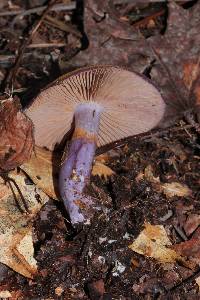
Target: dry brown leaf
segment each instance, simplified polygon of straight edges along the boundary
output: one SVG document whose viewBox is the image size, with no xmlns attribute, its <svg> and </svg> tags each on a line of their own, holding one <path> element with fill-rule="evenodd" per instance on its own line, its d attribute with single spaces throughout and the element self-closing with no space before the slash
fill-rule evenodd
<svg viewBox="0 0 200 300">
<path fill-rule="evenodd" d="M 184 184 L 182 184 L 177 182 L 173 182 L 171 183 L 166 183 L 162 185 L 162 189 L 165 195 L 170 198 L 171 197 L 176 196 L 183 197 L 187 197 L 192 195 L 192 191 L 189 188 L 189 187 Z"/>
<path fill-rule="evenodd" d="M 161 263 L 172 263 L 176 261 L 177 259 L 180 260 L 180 255 L 178 254 L 173 250 L 168 248 L 171 244 L 171 243 L 163 226 L 161 225 L 152 225 L 148 223 L 145 223 L 145 228 L 139 235 L 136 239 L 129 247 L 131 249 L 136 252 L 145 256 L 151 257 L 157 260 Z"/>
<path fill-rule="evenodd" d="M 24 174 L 20 173 L 18 174 L 13 171 L 9 173 L 9 177 L 11 180 L 5 184 L 3 179 L 0 177 L 0 216 L 1 214 L 0 223 L 0 262 L 5 264 L 17 272 L 29 278 L 33 278 L 37 271 L 37 267 L 36 262 L 33 256 L 32 229 L 31 221 L 37 212 L 41 209 L 42 205 L 48 201 L 49 199 L 41 190 L 37 189 L 35 185 L 26 185 L 25 180 L 26 178 Z M 28 214 L 26 210 L 24 204 L 25 199 L 29 212 Z M 20 195 L 16 186 L 20 189 L 22 195 Z M 23 195 L 24 200 L 22 198 Z"/>
<path fill-rule="evenodd" d="M 177 117 L 182 112 L 194 110 L 200 118 L 200 68 L 199 49 L 200 37 L 199 33 L 200 19 L 199 8 L 200 10 L 200 4 L 199 0 L 191 9 L 185 9 L 179 5 L 176 1 L 168 1 L 169 14 L 167 22 L 167 27 L 164 35 L 155 35 L 149 39 L 151 45 L 157 61 L 153 66 L 151 73 L 151 78 L 159 88 L 160 88 L 165 99 L 171 108 L 171 112 L 168 117 L 168 122 L 172 121 L 173 117 Z"/>
<path fill-rule="evenodd" d="M 186 220 L 183 224 L 183 227 L 185 232 L 187 236 L 190 236 L 200 225 L 200 215 L 191 213 L 192 214 L 189 214 Z"/>
<path fill-rule="evenodd" d="M 16 167 L 20 165 L 25 161 L 26 161 L 30 158 L 33 147 L 33 133 L 32 135 L 33 128 L 32 123 L 23 113 L 20 108 L 20 105 L 18 101 L 11 98 L 0 102 L 0 138 L 0 167 L 4 170 L 9 170 Z"/>
<path fill-rule="evenodd" d="M 129 22 L 123 21 L 118 15 L 118 10 L 115 9 L 113 3 L 109 0 L 86 0 L 84 7 L 84 30 L 89 42 L 88 48 L 81 51 L 66 63 L 64 59 L 59 61 L 62 72 L 67 69 L 79 67 L 94 64 L 103 64 L 122 65 L 134 71 L 142 73 L 146 67 L 151 61 L 153 55 L 150 49 L 146 45 L 145 41 L 140 31 L 129 24 Z"/>
<path fill-rule="evenodd" d="M 92 174 L 93 176 L 98 175 L 100 177 L 104 177 L 107 181 L 108 177 L 109 177 L 115 174 L 115 172 L 110 168 L 99 161 L 95 161 L 94 166 L 93 164 Z"/>
<path fill-rule="evenodd" d="M 182 242 L 178 244 L 174 244 L 171 248 L 181 255 L 190 258 L 196 258 L 199 262 L 200 256 L 200 239 L 193 237 L 195 238 L 191 238 L 191 239 L 184 242 Z"/>
<path fill-rule="evenodd" d="M 28 162 L 24 163 L 21 167 L 22 170 L 24 170 L 37 186 L 41 189 L 50 197 L 54 199 L 58 198 L 57 188 L 58 184 L 57 179 L 58 179 L 59 161 L 58 155 L 52 153 L 52 152 L 39 147 L 35 147 L 35 150 L 32 154 L 31 158 Z"/>
</svg>

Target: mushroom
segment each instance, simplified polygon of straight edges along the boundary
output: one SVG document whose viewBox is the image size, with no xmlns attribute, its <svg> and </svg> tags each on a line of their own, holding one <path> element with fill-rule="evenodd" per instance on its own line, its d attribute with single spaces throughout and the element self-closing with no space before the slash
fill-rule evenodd
<svg viewBox="0 0 200 300">
<path fill-rule="evenodd" d="M 73 225 L 87 223 L 93 214 L 94 210 L 99 209 L 92 198 L 84 194 L 84 189 L 89 180 L 96 147 L 103 146 L 127 137 L 137 135 L 148 131 L 156 126 L 162 118 L 165 111 L 165 104 L 158 90 L 148 81 L 136 73 L 131 72 L 118 67 L 101 65 L 80 69 L 61 77 L 39 94 L 31 106 L 25 112 L 33 122 L 35 130 L 35 139 L 36 145 L 46 147 L 52 150 L 56 144 L 59 144 L 67 132 L 71 129 L 72 121 L 74 120 L 75 127 L 68 156 L 62 164 L 59 177 L 59 190 L 65 206 L 70 216 Z"/>
</svg>

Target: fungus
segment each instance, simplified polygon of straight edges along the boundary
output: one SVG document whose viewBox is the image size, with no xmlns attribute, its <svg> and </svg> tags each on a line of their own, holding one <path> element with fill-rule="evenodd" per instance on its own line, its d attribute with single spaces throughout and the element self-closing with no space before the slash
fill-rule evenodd
<svg viewBox="0 0 200 300">
<path fill-rule="evenodd" d="M 56 144 L 60 143 L 66 133 L 70 130 L 73 119 L 75 127 L 68 156 L 64 161 L 60 169 L 59 184 L 60 194 L 69 213 L 73 225 L 88 222 L 92 215 L 93 210 L 98 209 L 93 199 L 84 194 L 84 189 L 89 181 L 91 170 L 96 148 L 119 140 L 127 137 L 132 136 L 146 132 L 158 125 L 163 116 L 165 109 L 165 104 L 158 90 L 149 82 L 139 75 L 117 67 L 109 66 L 95 66 L 77 70 L 61 77 L 40 93 L 26 113 L 33 122 L 35 130 L 35 141 L 37 146 L 44 146 L 52 150 Z"/>
</svg>

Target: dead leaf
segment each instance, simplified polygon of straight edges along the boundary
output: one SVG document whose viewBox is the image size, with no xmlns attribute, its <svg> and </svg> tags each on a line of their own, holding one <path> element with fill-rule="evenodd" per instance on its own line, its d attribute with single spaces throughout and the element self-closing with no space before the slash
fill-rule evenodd
<svg viewBox="0 0 200 300">
<path fill-rule="evenodd" d="M 160 180 L 159 176 L 157 177 L 155 177 L 153 171 L 153 167 L 150 165 L 148 165 L 144 170 L 144 172 L 139 172 L 135 179 L 138 182 L 145 179 L 150 182 L 159 186 L 160 186 Z"/>
<path fill-rule="evenodd" d="M 138 253 L 148 257 L 151 257 L 157 260 L 161 263 L 171 263 L 181 259 L 180 255 L 178 254 L 173 250 L 167 247 L 171 246 L 171 243 L 163 226 L 161 225 L 152 225 L 148 223 L 144 223 L 145 228 L 139 235 L 136 239 L 129 247 L 129 248 Z"/>
<path fill-rule="evenodd" d="M 107 181 L 108 177 L 109 177 L 115 174 L 115 172 L 110 168 L 102 163 L 98 161 L 95 161 L 94 166 L 93 164 L 92 175 L 94 176 L 96 175 L 100 177 L 104 177 Z"/>
<path fill-rule="evenodd" d="M 25 161 L 26 161 L 30 158 L 33 147 L 33 133 L 32 135 L 33 128 L 32 123 L 25 115 L 21 110 L 20 105 L 18 101 L 11 98 L 0 102 L 0 137 L 1 135 L 0 144 L 0 167 L 4 170 L 9 170 L 16 167 L 20 165 Z"/>
<path fill-rule="evenodd" d="M 153 56 L 151 50 L 146 45 L 144 39 L 137 28 L 133 28 L 129 23 L 124 21 L 118 16 L 118 12 L 111 1 L 107 0 L 100 1 L 96 0 L 86 0 L 84 7 L 84 31 L 89 41 L 89 45 L 87 49 L 81 50 L 74 58 L 70 59 L 67 63 L 60 61 L 60 66 L 63 73 L 65 69 L 80 67 L 88 65 L 104 64 L 121 65 L 135 71 L 142 73 L 146 67 L 151 61 Z"/>
<path fill-rule="evenodd" d="M 177 196 L 182 197 L 187 197 L 192 195 L 192 192 L 187 185 L 176 182 L 171 182 L 173 183 L 168 183 L 162 184 L 162 188 L 163 192 L 166 196 L 170 198 L 171 197 Z"/>
<path fill-rule="evenodd" d="M 178 159 L 182 162 L 186 160 L 187 158 L 186 152 L 183 145 L 180 143 L 176 141 L 176 143 L 169 143 L 168 146 L 169 150 L 173 152 Z"/>
<path fill-rule="evenodd" d="M 200 223 L 200 215 L 196 214 L 190 214 L 187 218 L 186 222 L 183 224 L 184 230 L 187 236 L 189 236 L 199 227 Z"/>
<path fill-rule="evenodd" d="M 35 146 L 35 150 L 32 154 L 31 158 L 28 162 L 24 163 L 21 167 L 21 169 L 25 171 L 35 184 L 50 197 L 54 199 L 58 199 L 58 180 L 59 164 L 60 166 L 59 159 L 59 154 L 54 154 L 50 151 L 46 150 L 46 149 Z"/>
<path fill-rule="evenodd" d="M 152 183 L 156 184 L 160 184 L 160 179 L 159 177 L 155 177 L 153 173 L 153 169 L 151 165 L 149 165 L 145 168 L 144 173 L 144 175 L 145 179 L 146 179 Z"/>
<path fill-rule="evenodd" d="M 0 222 L 0 262 L 5 264 L 17 272 L 28 278 L 33 278 L 37 271 L 37 265 L 33 255 L 32 230 L 31 221 L 37 212 L 41 209 L 42 205 L 50 199 L 45 194 L 34 185 L 25 185 L 26 176 L 21 173 L 18 174 L 14 171 L 9 173 L 10 182 L 5 184 L 3 179 L 0 177 L 0 191 L 3 189 L 3 193 L 0 192 L 0 215 L 1 215 Z M 28 214 L 25 208 L 24 201 L 28 207 L 29 212 Z M 21 192 L 21 196 L 19 192 L 19 188 Z"/>
<path fill-rule="evenodd" d="M 188 186 L 187 185 L 176 182 L 160 184 L 160 178 L 154 176 L 153 169 L 151 165 L 148 165 L 145 169 L 143 173 L 141 172 L 137 175 L 136 180 L 139 181 L 143 179 L 145 179 L 152 183 L 155 189 L 159 192 L 163 192 L 166 196 L 170 198 L 176 196 L 181 197 L 185 197 L 192 196 L 192 192 Z"/>
<path fill-rule="evenodd" d="M 12 297 L 11 293 L 7 290 L 3 290 L 5 291 L 0 291 L 0 298 L 3 299 L 11 298 Z"/>
<path fill-rule="evenodd" d="M 198 238 L 193 238 L 189 240 L 178 244 L 176 244 L 170 247 L 174 250 L 180 255 L 187 257 L 190 257 L 200 259 L 200 239 Z"/>
<path fill-rule="evenodd" d="M 199 291 L 200 289 L 200 276 L 196 278 L 195 281 L 198 286 Z"/>
<path fill-rule="evenodd" d="M 158 35 L 149 39 L 151 45 L 157 61 L 152 68 L 151 77 L 155 83 L 159 86 L 166 101 L 169 105 L 170 111 L 169 110 L 168 121 L 174 117 L 180 116 L 180 114 L 188 110 L 192 110 L 198 114 L 199 114 L 200 97 L 199 89 L 200 91 L 200 65 L 199 52 L 200 36 L 199 32 L 200 22 L 200 16 L 199 12 L 200 8 L 200 2 L 198 2 L 191 8 L 186 10 L 173 1 L 169 1 L 169 15 L 167 23 L 167 28 L 164 35 Z"/>
</svg>

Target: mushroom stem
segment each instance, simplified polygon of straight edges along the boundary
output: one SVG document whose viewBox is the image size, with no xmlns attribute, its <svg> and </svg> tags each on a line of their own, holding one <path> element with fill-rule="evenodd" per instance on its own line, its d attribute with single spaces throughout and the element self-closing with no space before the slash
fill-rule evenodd
<svg viewBox="0 0 200 300">
<path fill-rule="evenodd" d="M 59 177 L 59 190 L 65 206 L 70 216 L 72 224 L 85 223 L 89 221 L 92 212 L 95 207 L 92 198 L 83 194 L 85 186 L 89 183 L 90 175 L 95 152 L 100 120 L 100 116 L 103 108 L 100 105 L 93 102 L 88 102 L 77 106 L 74 114 L 75 122 L 75 128 L 70 148 L 68 157 L 62 164 Z"/>
</svg>

